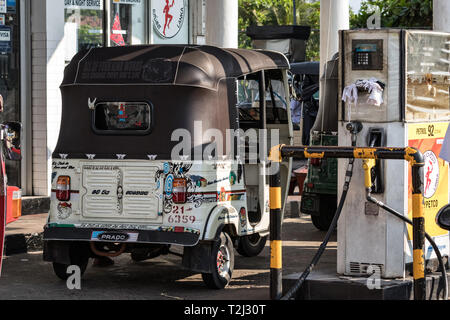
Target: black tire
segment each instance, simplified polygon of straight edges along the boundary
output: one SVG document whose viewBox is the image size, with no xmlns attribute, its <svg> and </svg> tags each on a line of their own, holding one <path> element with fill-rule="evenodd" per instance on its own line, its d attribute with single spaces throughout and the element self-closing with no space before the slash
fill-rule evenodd
<svg viewBox="0 0 450 320">
<path fill-rule="evenodd" d="M 254 234 L 240 237 L 238 241 L 238 246 L 236 249 L 239 254 L 245 257 L 253 257 L 259 255 L 264 248 L 267 240 L 267 236 L 261 237 L 258 232 Z"/>
<path fill-rule="evenodd" d="M 53 270 L 57 277 L 63 280 L 67 280 L 67 278 L 71 275 L 67 273 L 67 268 L 71 265 L 76 265 L 80 267 L 81 277 L 87 268 L 89 260 L 89 256 L 87 252 L 86 253 L 86 248 L 79 246 L 71 245 L 69 249 L 70 261 L 70 265 L 56 262 L 53 262 Z"/>
<path fill-rule="evenodd" d="M 322 215 L 316 216 L 318 215 L 312 215 L 311 218 L 313 225 L 318 229 L 322 231 L 327 231 L 329 227 L 331 225 L 331 221 L 332 220 L 328 219 Z"/>
<path fill-rule="evenodd" d="M 139 252 L 132 252 L 131 255 L 131 259 L 136 262 L 139 262 L 144 261 L 148 259 L 148 255 L 145 251 L 145 253 Z"/>
<path fill-rule="evenodd" d="M 210 265 L 212 272 L 210 273 L 202 273 L 202 278 L 207 287 L 211 289 L 222 289 L 226 287 L 231 280 L 234 267 L 234 250 L 232 241 L 228 234 L 222 232 L 219 239 L 213 244 L 213 248 L 211 256 Z M 219 264 L 219 258 L 221 261 Z"/>
<path fill-rule="evenodd" d="M 325 196 L 322 195 L 320 198 L 320 215 L 315 215 L 311 214 L 311 219 L 314 226 L 318 229 L 322 231 L 327 231 L 330 226 L 337 208 L 336 199 L 335 197 Z"/>
<path fill-rule="evenodd" d="M 70 275 L 70 274 L 67 273 L 67 269 L 70 265 L 54 262 L 53 263 L 53 269 L 56 276 L 62 280 L 67 280 Z M 83 260 L 85 261 L 80 261 L 76 263 L 72 263 L 72 265 L 78 265 L 80 268 L 81 277 L 83 275 L 87 267 L 88 263 L 88 258 L 87 258 Z"/>
</svg>

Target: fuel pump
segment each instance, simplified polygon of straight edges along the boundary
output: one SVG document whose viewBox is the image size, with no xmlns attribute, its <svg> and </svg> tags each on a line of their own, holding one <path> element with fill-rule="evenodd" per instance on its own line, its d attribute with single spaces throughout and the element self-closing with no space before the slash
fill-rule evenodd
<svg viewBox="0 0 450 320">
<path fill-rule="evenodd" d="M 390 29 L 375 29 L 371 30 L 340 30 L 339 68 L 338 146 L 351 146 L 351 135 L 346 128 L 347 122 L 356 121 L 362 122 L 362 129 L 359 134 L 358 147 L 410 146 L 418 149 L 424 154 L 425 164 L 423 169 L 425 229 L 439 249 L 442 256 L 449 256 L 449 232 L 436 225 L 435 216 L 439 209 L 449 201 L 449 176 L 448 163 L 438 158 L 444 136 L 450 120 L 450 101 L 449 97 L 450 73 L 450 34 L 430 31 Z M 348 191 L 347 199 L 338 223 L 338 234 L 337 273 L 357 276 L 366 275 L 369 267 L 377 269 L 382 278 L 404 277 L 413 259 L 412 231 L 403 221 L 388 213 L 381 207 L 366 199 L 363 170 L 354 170 L 352 186 Z M 410 195 L 411 175 L 405 161 L 387 161 L 378 159 L 370 165 L 371 191 L 373 197 L 411 220 L 412 202 Z M 345 179 L 346 160 L 338 160 L 338 194 L 342 194 L 342 186 Z M 433 261 L 437 258 L 430 243 L 426 241 L 425 260 Z M 355 160 L 355 168 L 362 168 L 362 160 Z"/>
</svg>

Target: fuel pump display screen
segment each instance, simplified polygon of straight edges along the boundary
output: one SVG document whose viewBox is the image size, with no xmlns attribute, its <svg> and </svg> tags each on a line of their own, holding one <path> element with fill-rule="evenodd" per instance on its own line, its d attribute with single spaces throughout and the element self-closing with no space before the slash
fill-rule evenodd
<svg viewBox="0 0 450 320">
<path fill-rule="evenodd" d="M 352 42 L 352 70 L 383 70 L 383 40 L 361 39 L 353 39 Z"/>
</svg>

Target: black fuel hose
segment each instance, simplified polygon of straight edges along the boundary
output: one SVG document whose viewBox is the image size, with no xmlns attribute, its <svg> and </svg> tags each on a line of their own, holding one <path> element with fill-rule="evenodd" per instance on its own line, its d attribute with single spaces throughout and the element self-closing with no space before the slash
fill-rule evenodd
<svg viewBox="0 0 450 320">
<path fill-rule="evenodd" d="M 435 242 L 429 234 L 425 232 L 425 236 L 433 248 L 437 257 L 440 267 L 442 274 L 442 276 L 444 283 L 443 299 L 446 300 L 448 299 L 448 280 L 446 272 L 446 268 L 440 251 Z M 387 205 L 371 196 L 369 188 L 366 195 L 367 200 L 375 204 L 408 224 L 413 225 L 412 221 L 401 214 Z"/>
<path fill-rule="evenodd" d="M 324 252 L 333 232 L 334 232 L 337 226 L 337 222 L 340 216 L 343 206 L 345 202 L 353 172 L 354 159 L 352 157 L 349 161 L 347 168 L 343 190 L 338 207 L 337 208 L 330 226 L 324 239 L 318 250 L 310 263 L 293 286 L 280 300 L 287 300 L 292 299 L 297 292 L 301 287 L 308 276 L 318 262 L 323 253 Z"/>
<path fill-rule="evenodd" d="M 347 167 L 343 189 L 339 203 L 331 223 L 322 243 L 310 263 L 293 286 L 280 300 L 287 300 L 292 299 L 297 292 L 301 287 L 308 276 L 313 269 L 315 265 L 319 262 L 320 258 L 325 250 L 333 232 L 334 232 L 337 226 L 337 223 L 344 205 L 350 184 L 353 172 L 354 158 L 350 158 Z M 354 148 L 356 145 L 357 139 L 357 135 L 362 129 L 362 124 L 358 121 L 346 123 L 346 128 L 351 134 L 351 143 Z"/>
</svg>

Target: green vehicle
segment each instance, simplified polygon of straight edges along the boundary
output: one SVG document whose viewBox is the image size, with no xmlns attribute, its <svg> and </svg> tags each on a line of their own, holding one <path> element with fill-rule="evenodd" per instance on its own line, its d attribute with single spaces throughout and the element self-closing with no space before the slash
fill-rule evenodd
<svg viewBox="0 0 450 320">
<path fill-rule="evenodd" d="M 304 184 L 301 202 L 301 213 L 310 214 L 314 226 L 320 230 L 328 230 L 337 207 L 337 159 L 310 159 L 308 162 L 308 172 Z M 327 62 L 325 70 L 320 80 L 322 85 L 320 94 L 319 111 L 310 132 L 310 141 L 309 145 L 316 146 L 338 146 L 337 125 L 338 91 L 338 55 L 336 54 L 331 60 Z"/>
<path fill-rule="evenodd" d="M 337 159 L 331 158 L 327 159 L 310 159 L 308 162 L 308 172 L 305 181 L 301 201 L 301 212 L 311 215 L 311 219 L 315 227 L 321 230 L 328 230 L 337 207 Z M 318 132 L 312 132 L 310 145 L 315 146 L 321 145 L 324 146 L 337 146 L 338 142 L 338 134 Z"/>
</svg>

